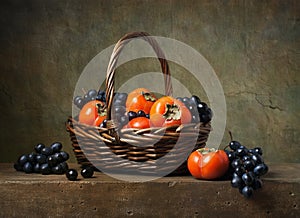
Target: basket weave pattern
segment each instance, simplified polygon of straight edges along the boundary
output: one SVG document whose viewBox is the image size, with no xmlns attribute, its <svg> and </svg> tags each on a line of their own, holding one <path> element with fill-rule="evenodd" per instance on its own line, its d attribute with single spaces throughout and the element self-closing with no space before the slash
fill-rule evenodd
<svg viewBox="0 0 300 218">
<path fill-rule="evenodd" d="M 101 128 L 80 123 L 75 119 L 70 116 L 66 124 L 66 128 L 69 133 L 76 159 L 80 165 L 101 166 L 101 169 L 113 170 L 126 169 L 126 172 L 143 172 L 149 174 L 163 172 L 174 169 L 174 165 L 181 161 L 172 174 L 181 175 L 187 173 L 186 159 L 189 153 L 193 150 L 204 147 L 211 129 L 210 123 L 205 124 L 201 123 L 195 123 L 166 127 L 153 127 L 146 129 L 135 129 L 131 128 L 125 129 L 119 129 L 116 121 L 112 119 L 111 109 L 113 103 L 115 70 L 118 58 L 124 46 L 129 42 L 134 39 L 140 38 L 148 42 L 155 52 L 160 63 L 164 79 L 165 95 L 172 96 L 172 87 L 169 67 L 164 55 L 157 42 L 149 34 L 142 32 L 136 32 L 127 34 L 119 40 L 115 46 L 108 65 L 106 79 L 107 128 Z M 162 163 L 164 167 L 161 167 Z"/>
</svg>

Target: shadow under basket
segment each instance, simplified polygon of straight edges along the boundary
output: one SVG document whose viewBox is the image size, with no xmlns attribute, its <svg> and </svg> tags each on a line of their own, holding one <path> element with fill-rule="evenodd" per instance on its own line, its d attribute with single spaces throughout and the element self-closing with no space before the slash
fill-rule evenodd
<svg viewBox="0 0 300 218">
<path fill-rule="evenodd" d="M 114 81 L 118 58 L 124 46 L 128 44 L 131 40 L 141 39 L 147 42 L 153 49 L 161 66 L 166 96 L 172 96 L 173 92 L 170 73 L 168 64 L 164 54 L 156 40 L 147 33 L 143 32 L 133 32 L 125 35 L 117 42 L 111 55 L 106 74 L 106 94 L 107 126 L 103 128 L 88 125 L 80 123 L 75 119 L 70 117 L 66 123 L 66 128 L 69 133 L 76 159 L 81 166 L 92 166 L 104 172 L 115 173 L 120 174 L 161 176 L 170 175 L 186 175 L 188 172 L 186 161 L 190 153 L 196 149 L 205 147 L 211 129 L 210 122 L 205 124 L 200 122 L 167 127 L 153 127 L 145 129 L 138 129 L 128 128 L 124 129 L 120 128 L 112 118 L 111 110 L 115 93 L 114 88 Z"/>
</svg>

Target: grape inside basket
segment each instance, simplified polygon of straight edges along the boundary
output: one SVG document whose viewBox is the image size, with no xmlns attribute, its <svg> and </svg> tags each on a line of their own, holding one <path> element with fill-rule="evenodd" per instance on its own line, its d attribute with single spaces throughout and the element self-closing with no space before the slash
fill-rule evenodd
<svg viewBox="0 0 300 218">
<path fill-rule="evenodd" d="M 143 32 L 133 32 L 125 35 L 117 42 L 111 55 L 107 70 L 106 79 L 106 102 L 107 122 L 105 127 L 92 126 L 79 122 L 77 117 L 69 117 L 66 123 L 67 130 L 69 133 L 74 153 L 78 163 L 82 166 L 91 166 L 100 171 L 108 171 L 111 173 L 118 173 L 145 175 L 159 175 L 163 176 L 170 175 L 188 175 L 188 170 L 186 161 L 189 154 L 196 149 L 205 147 L 211 128 L 210 122 L 204 123 L 200 122 L 193 122 L 188 124 L 184 124 L 165 127 L 152 127 L 144 129 L 126 128 L 121 128 L 113 117 L 112 110 L 114 95 L 114 80 L 116 63 L 123 48 L 130 40 L 142 39 L 148 42 L 155 52 L 160 63 L 164 79 L 165 93 L 166 96 L 172 96 L 172 87 L 170 73 L 168 64 L 163 52 L 154 38 L 147 33 Z"/>
</svg>

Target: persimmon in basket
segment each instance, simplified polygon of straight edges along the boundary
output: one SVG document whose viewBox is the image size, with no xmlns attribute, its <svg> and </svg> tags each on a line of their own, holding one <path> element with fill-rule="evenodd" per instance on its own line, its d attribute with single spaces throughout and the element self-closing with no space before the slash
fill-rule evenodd
<svg viewBox="0 0 300 218">
<path fill-rule="evenodd" d="M 106 113 L 105 104 L 102 102 L 98 100 L 94 100 L 85 104 L 81 110 L 80 109 L 79 118 L 79 122 L 82 123 L 89 125 L 93 125 L 98 126 L 102 123 L 105 118 L 106 120 Z"/>
<path fill-rule="evenodd" d="M 164 96 L 156 101 L 152 106 L 150 112 L 150 120 L 153 126 L 157 127 L 178 125 L 190 123 L 192 119 L 191 113 L 184 103 L 170 96 Z"/>
<path fill-rule="evenodd" d="M 128 112 L 131 111 L 137 112 L 141 110 L 145 112 L 147 114 L 149 114 L 151 108 L 154 103 L 157 99 L 156 96 L 147 89 L 145 88 L 138 88 L 129 93 L 126 102 L 126 109 Z"/>
</svg>

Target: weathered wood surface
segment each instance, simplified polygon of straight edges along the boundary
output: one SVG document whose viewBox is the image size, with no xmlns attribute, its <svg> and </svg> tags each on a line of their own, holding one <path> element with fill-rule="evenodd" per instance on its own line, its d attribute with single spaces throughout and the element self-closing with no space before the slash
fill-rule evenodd
<svg viewBox="0 0 300 218">
<path fill-rule="evenodd" d="M 90 179 L 83 179 L 80 175 L 78 181 L 68 181 L 64 175 L 52 175 L 26 174 L 22 172 L 17 172 L 13 169 L 12 164 L 0 164 L 0 191 L 1 195 L 0 206 L 0 217 L 128 217 L 237 217 L 300 217 L 299 205 L 300 199 L 300 164 L 269 164 L 270 172 L 263 179 L 264 185 L 262 189 L 255 192 L 253 198 L 247 200 L 235 189 L 231 188 L 229 181 L 200 181 L 189 176 L 181 177 L 167 177 L 144 183 L 131 183 L 117 180 L 98 172 Z M 77 165 L 71 166 L 79 169 Z"/>
</svg>

